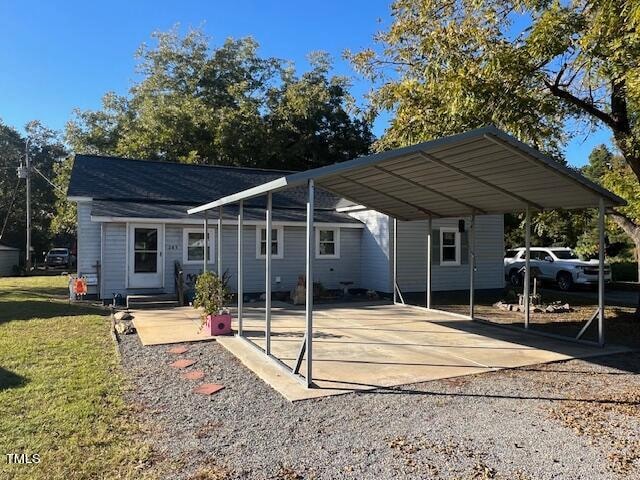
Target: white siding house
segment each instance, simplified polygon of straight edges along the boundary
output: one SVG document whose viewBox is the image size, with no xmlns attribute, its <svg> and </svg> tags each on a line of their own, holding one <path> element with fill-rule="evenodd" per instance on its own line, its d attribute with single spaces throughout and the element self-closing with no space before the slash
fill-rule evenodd
<svg viewBox="0 0 640 480">
<path fill-rule="evenodd" d="M 280 176 L 281 172 L 223 167 L 211 167 L 139 161 L 109 157 L 76 156 L 68 196 L 78 204 L 78 271 L 80 275 L 99 273 L 99 285 L 88 291 L 108 301 L 114 294 L 175 293 L 174 269 L 177 261 L 187 277 L 203 271 L 202 251 L 203 217 L 187 216 L 188 207 Z M 341 282 L 352 282 L 352 287 L 391 293 L 393 225 L 388 216 L 371 210 L 344 212 L 337 207 L 343 200 L 319 190 L 316 205 L 316 257 L 314 261 L 314 280 L 328 289 L 342 289 Z M 296 191 L 274 197 L 272 276 L 273 293 L 290 291 L 305 271 L 305 225 L 304 196 Z M 458 218 L 433 220 L 433 290 L 461 290 L 469 287 L 467 232 L 457 233 Z M 426 221 L 398 223 L 398 283 L 403 292 L 424 292 L 426 273 Z M 476 216 L 477 268 L 477 289 L 501 288 L 504 284 L 502 264 L 503 252 L 503 216 Z M 264 226 L 264 206 L 257 203 L 245 207 L 244 240 L 244 289 L 247 294 L 259 294 L 265 291 Z M 222 268 L 231 274 L 230 288 L 235 291 L 237 270 L 237 210 L 226 208 L 223 215 Z M 217 219 L 209 217 L 209 270 L 217 270 Z M 440 236 L 449 231 L 446 238 L 454 244 L 446 247 L 442 256 Z"/>
<path fill-rule="evenodd" d="M 435 219 L 432 223 L 432 291 L 464 290 L 469 288 L 468 243 L 468 232 L 458 233 L 458 217 L 449 219 Z M 393 247 L 393 223 L 388 216 L 373 211 L 351 212 L 353 217 L 363 222 L 366 227 L 362 237 L 361 258 L 361 287 L 387 293 L 391 292 L 392 276 L 392 265 L 390 261 Z M 503 256 L 504 252 L 504 233 L 503 215 L 481 215 L 476 217 L 476 289 L 498 289 L 504 286 Z M 398 285 L 403 292 L 420 292 L 425 290 L 426 281 L 427 243 L 427 221 L 402 222 L 398 221 Z M 456 237 L 457 261 L 449 262 L 441 260 L 441 235 L 443 231 L 453 232 Z M 464 218 L 467 228 L 470 219 Z"/>
</svg>

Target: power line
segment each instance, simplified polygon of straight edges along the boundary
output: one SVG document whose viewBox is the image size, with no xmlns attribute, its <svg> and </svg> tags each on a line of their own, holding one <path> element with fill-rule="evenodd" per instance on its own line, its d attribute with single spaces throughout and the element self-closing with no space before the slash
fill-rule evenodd
<svg viewBox="0 0 640 480">
<path fill-rule="evenodd" d="M 33 165 L 30 167 L 37 173 L 47 182 L 53 187 L 63 194 L 65 194 L 64 190 L 60 187 L 56 185 L 48 178 L 38 169 Z"/>
</svg>

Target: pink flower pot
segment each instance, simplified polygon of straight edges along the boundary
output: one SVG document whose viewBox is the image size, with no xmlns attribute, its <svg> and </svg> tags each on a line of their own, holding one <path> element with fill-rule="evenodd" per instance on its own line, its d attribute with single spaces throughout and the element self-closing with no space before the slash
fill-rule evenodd
<svg viewBox="0 0 640 480">
<path fill-rule="evenodd" d="M 223 335 L 227 335 L 232 333 L 231 324 L 232 318 L 230 314 L 223 314 L 221 315 L 207 315 L 207 321 L 206 319 L 205 329 L 206 333 L 212 336 Z"/>
</svg>

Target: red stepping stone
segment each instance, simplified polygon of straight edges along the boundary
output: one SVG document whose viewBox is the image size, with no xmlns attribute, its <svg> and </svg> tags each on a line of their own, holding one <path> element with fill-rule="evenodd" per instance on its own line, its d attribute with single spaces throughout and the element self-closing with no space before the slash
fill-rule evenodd
<svg viewBox="0 0 640 480">
<path fill-rule="evenodd" d="M 194 389 L 193 392 L 198 394 L 207 395 L 211 395 L 223 389 L 224 387 L 223 385 L 215 384 L 205 383 Z"/>
<path fill-rule="evenodd" d="M 182 377 L 189 380 L 197 380 L 202 379 L 205 375 L 206 374 L 202 371 L 196 370 L 188 372 L 186 372 L 181 374 Z"/>
<path fill-rule="evenodd" d="M 170 364 L 171 367 L 178 369 L 183 369 L 188 367 L 196 363 L 198 361 L 194 360 L 184 359 L 180 359 Z"/>
<path fill-rule="evenodd" d="M 187 352 L 188 352 L 188 348 L 180 346 L 178 347 L 174 347 L 168 350 L 168 353 L 174 354 L 176 355 L 183 354 Z"/>
</svg>

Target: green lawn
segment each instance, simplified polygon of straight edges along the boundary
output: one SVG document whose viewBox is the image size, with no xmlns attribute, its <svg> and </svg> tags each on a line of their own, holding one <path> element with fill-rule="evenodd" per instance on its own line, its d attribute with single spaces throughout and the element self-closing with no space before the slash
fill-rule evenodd
<svg viewBox="0 0 640 480">
<path fill-rule="evenodd" d="M 0 478 L 35 479 L 143 478 L 148 470 L 151 454 L 139 438 L 140 427 L 132 417 L 130 408 L 122 397 L 127 387 L 109 331 L 109 318 L 102 309 L 70 304 L 64 299 L 68 292 L 66 277 L 50 277 L 0 278 Z M 40 454 L 40 464 L 12 465 L 7 464 L 6 453 Z"/>
</svg>

